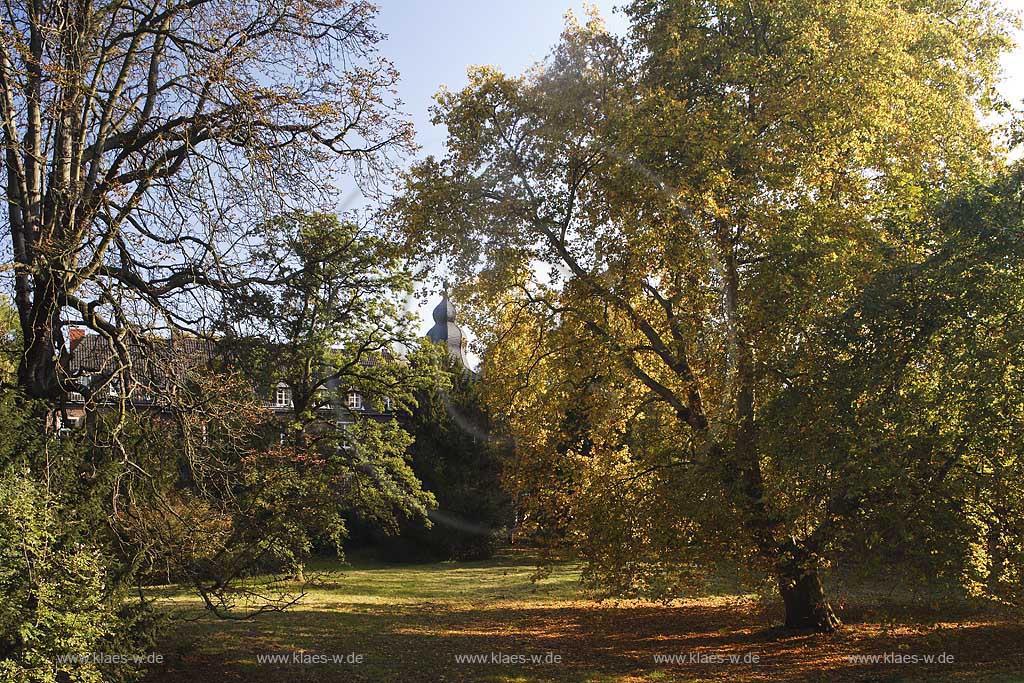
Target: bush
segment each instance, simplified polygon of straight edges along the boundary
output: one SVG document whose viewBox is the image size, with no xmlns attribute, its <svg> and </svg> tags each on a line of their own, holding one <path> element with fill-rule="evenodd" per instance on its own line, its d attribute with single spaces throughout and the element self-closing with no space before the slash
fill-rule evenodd
<svg viewBox="0 0 1024 683">
<path fill-rule="evenodd" d="M 65 658 L 69 655 L 135 654 L 151 642 L 153 620 L 145 607 L 127 600 L 114 571 L 116 564 L 93 535 L 103 520 L 84 517 L 90 507 L 74 505 L 58 484 L 62 469 L 57 464 L 75 460 L 75 450 L 64 444 L 31 436 L 37 431 L 26 420 L 26 411 L 16 406 L 11 395 L 0 397 L 0 592 L 5 597 L 0 604 L 0 681 L 43 683 L 59 682 L 106 683 L 135 679 L 137 668 L 123 664 L 104 665 L 93 660 L 70 665 Z"/>
</svg>

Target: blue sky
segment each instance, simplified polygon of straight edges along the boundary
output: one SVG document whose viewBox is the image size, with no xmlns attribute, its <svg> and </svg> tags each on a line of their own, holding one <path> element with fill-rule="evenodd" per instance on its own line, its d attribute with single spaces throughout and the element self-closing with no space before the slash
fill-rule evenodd
<svg viewBox="0 0 1024 683">
<path fill-rule="evenodd" d="M 381 51 L 394 62 L 401 75 L 400 95 L 416 127 L 418 139 L 424 154 L 441 152 L 445 131 L 430 126 L 428 109 L 433 96 L 443 83 L 453 90 L 466 84 L 466 67 L 473 65 L 495 65 L 510 73 L 519 73 L 544 58 L 558 39 L 564 24 L 564 13 L 570 9 L 581 17 L 584 13 L 584 3 L 567 0 L 520 0 L 516 2 L 488 0 L 377 0 L 380 10 L 376 25 L 389 36 Z M 587 3 L 598 8 L 612 31 L 622 33 L 628 24 L 621 14 L 613 15 L 612 9 L 619 0 L 599 0 Z"/>
<path fill-rule="evenodd" d="M 543 58 L 557 41 L 563 27 L 565 11 L 571 10 L 579 16 L 584 16 L 584 3 L 577 0 L 377 0 L 379 11 L 377 25 L 388 37 L 381 50 L 393 61 L 401 74 L 399 94 L 416 128 L 422 155 L 442 153 L 444 130 L 430 124 L 429 108 L 434 94 L 442 84 L 456 90 L 466 84 L 466 68 L 471 65 L 494 65 L 510 73 L 519 73 Z M 1004 59 L 1003 94 L 1018 105 L 1024 100 L 1024 48 L 1019 47 Z M 612 10 L 624 0 L 594 0 L 585 4 L 597 7 L 610 29 L 617 33 L 624 33 L 628 24 L 622 14 Z M 424 332 L 431 325 L 430 312 L 436 302 L 432 300 L 425 305 L 412 304 L 422 317 Z M 1004 0 L 1004 6 L 1024 14 L 1024 0 Z M 1018 42 L 1024 43 L 1024 33 L 1018 31 Z"/>
</svg>

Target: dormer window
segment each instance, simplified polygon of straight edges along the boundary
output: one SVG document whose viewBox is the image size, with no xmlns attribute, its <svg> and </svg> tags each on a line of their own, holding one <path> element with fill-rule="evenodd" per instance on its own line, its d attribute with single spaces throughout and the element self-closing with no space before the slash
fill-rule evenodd
<svg viewBox="0 0 1024 683">
<path fill-rule="evenodd" d="M 363 397 L 358 391 L 351 391 L 347 393 L 346 401 L 346 405 L 349 410 L 363 410 Z"/>
<path fill-rule="evenodd" d="M 291 388 L 284 385 L 280 385 L 275 389 L 274 406 L 280 408 L 289 408 L 293 406 Z"/>
<path fill-rule="evenodd" d="M 392 409 L 392 398 L 385 396 L 382 401 L 384 410 L 386 412 L 390 412 Z"/>
</svg>

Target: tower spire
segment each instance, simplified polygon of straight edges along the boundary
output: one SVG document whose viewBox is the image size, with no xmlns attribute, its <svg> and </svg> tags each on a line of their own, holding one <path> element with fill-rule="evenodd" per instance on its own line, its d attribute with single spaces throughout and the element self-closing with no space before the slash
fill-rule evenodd
<svg viewBox="0 0 1024 683">
<path fill-rule="evenodd" d="M 432 316 L 435 323 L 426 335 L 435 343 L 443 343 L 446 347 L 448 352 L 462 368 L 467 368 L 465 355 L 466 339 L 461 329 L 457 323 L 457 310 L 448 297 L 448 284 L 445 280 L 442 292 L 442 298 L 438 305 L 433 309 Z"/>
</svg>

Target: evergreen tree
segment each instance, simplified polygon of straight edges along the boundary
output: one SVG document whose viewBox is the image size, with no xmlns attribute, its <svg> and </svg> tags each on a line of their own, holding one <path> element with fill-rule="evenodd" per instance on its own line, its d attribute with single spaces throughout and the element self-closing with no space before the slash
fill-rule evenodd
<svg viewBox="0 0 1024 683">
<path fill-rule="evenodd" d="M 384 545 L 391 556 L 424 559 L 476 560 L 489 558 L 498 546 L 508 538 L 510 520 L 510 502 L 502 487 L 502 469 L 511 449 L 509 444 L 493 434 L 493 427 L 480 400 L 478 378 L 445 353 L 445 368 L 451 382 L 451 389 L 437 388 L 421 391 L 417 399 L 418 407 L 408 419 L 408 428 L 414 439 L 410 449 L 413 470 L 425 489 L 433 493 L 438 506 L 429 513 L 431 526 L 411 521 L 406 523 L 399 538 Z"/>
</svg>

